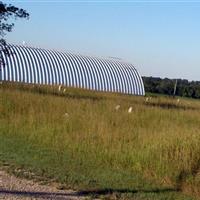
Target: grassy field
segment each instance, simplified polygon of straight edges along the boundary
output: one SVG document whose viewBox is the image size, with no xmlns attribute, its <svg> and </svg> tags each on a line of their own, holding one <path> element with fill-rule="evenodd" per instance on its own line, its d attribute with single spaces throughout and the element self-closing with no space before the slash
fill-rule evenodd
<svg viewBox="0 0 200 200">
<path fill-rule="evenodd" d="M 146 97 L 141 97 L 125 95 L 93 92 L 79 89 L 66 88 L 60 92 L 57 87 L 2 83 L 0 87 L 0 165 L 4 166 L 17 175 L 57 182 L 63 187 L 76 189 L 87 194 L 100 196 L 104 198 L 108 198 L 137 199 L 197 199 L 200 194 L 200 101 L 189 99 L 175 99 L 167 97 L 153 97 L 147 101 Z M 129 107 L 132 107 L 132 112 L 128 113 Z M 115 109 L 117 105 L 121 105 L 119 109 Z"/>
</svg>

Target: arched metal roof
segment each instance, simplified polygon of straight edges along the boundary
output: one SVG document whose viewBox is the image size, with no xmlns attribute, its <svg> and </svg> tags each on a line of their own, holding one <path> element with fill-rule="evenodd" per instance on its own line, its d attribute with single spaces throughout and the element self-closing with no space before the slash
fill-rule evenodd
<svg viewBox="0 0 200 200">
<path fill-rule="evenodd" d="M 145 94 L 143 82 L 141 77 L 133 65 L 116 60 L 104 59 L 87 56 L 77 55 L 69 53 L 64 53 L 55 51 L 29 47 L 25 46 L 9 45 L 12 55 L 10 56 L 3 55 L 5 63 L 5 67 L 2 68 L 0 74 L 0 80 L 13 81 L 38 84 L 55 84 L 101 91 L 117 92 L 121 93 L 139 95 L 143 95 Z"/>
</svg>

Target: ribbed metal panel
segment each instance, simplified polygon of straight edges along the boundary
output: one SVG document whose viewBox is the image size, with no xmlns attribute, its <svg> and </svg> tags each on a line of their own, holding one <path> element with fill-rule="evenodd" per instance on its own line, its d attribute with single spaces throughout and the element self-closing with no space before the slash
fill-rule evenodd
<svg viewBox="0 0 200 200">
<path fill-rule="evenodd" d="M 29 47 L 13 45 L 9 45 L 12 53 L 11 57 L 3 54 L 5 65 L 0 72 L 0 80 L 5 81 L 13 81 L 38 84 L 55 84 L 88 89 L 102 91 L 116 92 L 128 94 L 141 95 L 145 94 L 143 82 L 141 77 L 133 65 L 116 60 L 103 59 L 92 57 L 59 52 L 55 51 Z"/>
</svg>

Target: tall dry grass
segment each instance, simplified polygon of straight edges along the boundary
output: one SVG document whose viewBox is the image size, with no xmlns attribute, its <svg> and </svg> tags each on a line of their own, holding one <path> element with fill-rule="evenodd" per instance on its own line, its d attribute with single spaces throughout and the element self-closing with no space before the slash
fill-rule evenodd
<svg viewBox="0 0 200 200">
<path fill-rule="evenodd" d="M 167 97 L 154 97 L 146 102 L 146 97 L 92 92 L 78 89 L 66 88 L 65 92 L 58 92 L 58 87 L 21 85 L 4 83 L 0 87 L 0 160 L 31 171 L 37 174 L 51 178 L 74 187 L 87 188 L 107 188 L 142 189 L 163 188 L 167 187 L 176 190 L 183 190 L 199 196 L 200 192 L 200 104 L 199 100 L 180 99 L 180 103 L 175 99 Z M 131 105 L 134 110 L 128 114 L 128 109 Z M 115 109 L 116 105 L 120 105 L 119 111 Z"/>
</svg>

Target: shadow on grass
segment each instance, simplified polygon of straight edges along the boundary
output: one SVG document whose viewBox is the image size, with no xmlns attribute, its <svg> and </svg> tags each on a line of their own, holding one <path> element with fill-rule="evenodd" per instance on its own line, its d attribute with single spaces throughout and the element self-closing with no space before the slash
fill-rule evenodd
<svg viewBox="0 0 200 200">
<path fill-rule="evenodd" d="M 56 200 L 63 199 L 68 199 L 71 197 L 80 197 L 93 196 L 97 197 L 103 195 L 111 195 L 115 193 L 120 194 L 133 193 L 131 194 L 140 193 L 157 193 L 161 194 L 162 193 L 175 192 L 179 192 L 179 190 L 170 188 L 164 188 L 166 189 L 161 189 L 143 190 L 139 190 L 119 189 L 115 189 L 117 190 L 112 189 L 92 190 L 85 190 L 77 192 L 67 192 L 63 191 L 57 192 L 46 192 L 24 191 L 12 190 L 0 189 L 0 198 L 2 194 L 3 195 L 11 195 L 28 197 L 35 198 L 52 199 L 52 198 Z"/>
<path fill-rule="evenodd" d="M 158 107 L 164 109 L 170 109 L 185 110 L 198 110 L 196 109 L 200 110 L 197 108 L 195 108 L 191 106 L 181 105 L 172 104 L 168 103 L 155 103 L 151 102 L 153 103 L 144 103 L 145 106 L 154 107 Z"/>
<path fill-rule="evenodd" d="M 179 190 L 171 188 L 165 188 L 161 189 L 153 189 L 145 190 L 141 189 L 137 190 L 138 189 L 133 190 L 127 189 L 110 189 L 90 190 L 86 190 L 80 191 L 75 194 L 78 194 L 80 196 L 84 196 L 95 195 L 99 196 L 100 195 L 106 195 L 116 193 L 122 194 L 129 193 L 135 194 L 136 193 L 160 193 L 175 192 L 179 192 Z"/>
<path fill-rule="evenodd" d="M 94 92 L 94 90 L 84 89 L 69 87 L 62 87 L 66 89 L 66 92 L 60 91 L 58 91 L 58 89 L 59 85 L 51 85 L 51 86 L 35 84 L 16 83 L 10 82 L 12 83 L 7 82 L 3 82 L 3 85 L 0 86 L 5 89 L 24 91 L 22 92 L 29 92 L 35 94 L 50 95 L 54 96 L 70 98 L 77 99 L 87 99 L 95 101 L 104 99 L 103 95 L 102 97 L 103 92 Z"/>
</svg>

